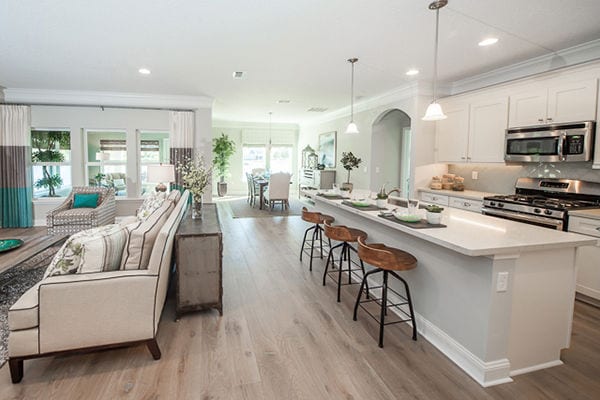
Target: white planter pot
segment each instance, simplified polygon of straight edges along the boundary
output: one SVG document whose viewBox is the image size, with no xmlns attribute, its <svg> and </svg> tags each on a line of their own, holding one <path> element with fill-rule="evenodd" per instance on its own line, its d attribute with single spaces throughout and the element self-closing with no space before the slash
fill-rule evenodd
<svg viewBox="0 0 600 400">
<path fill-rule="evenodd" d="M 387 204 L 387 199 L 376 199 L 376 206 L 381 209 L 386 208 L 388 203 Z"/>
<path fill-rule="evenodd" d="M 428 223 L 431 224 L 440 224 L 442 215 L 441 213 L 435 213 L 427 211 L 426 214 L 426 218 Z"/>
</svg>

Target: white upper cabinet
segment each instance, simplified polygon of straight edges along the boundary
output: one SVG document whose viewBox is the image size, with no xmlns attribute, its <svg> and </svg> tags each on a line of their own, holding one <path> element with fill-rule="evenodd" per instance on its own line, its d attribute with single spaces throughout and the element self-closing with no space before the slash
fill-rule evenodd
<svg viewBox="0 0 600 400">
<path fill-rule="evenodd" d="M 436 122 L 437 150 L 437 160 L 440 162 L 467 162 L 467 152 L 469 128 L 469 103 L 440 102 L 447 117 L 448 118 Z"/>
<path fill-rule="evenodd" d="M 468 149 L 468 154 L 467 159 L 471 162 L 504 162 L 504 150 L 505 132 L 508 122 L 508 96 L 497 97 L 475 101 L 470 104 L 470 115 Z"/>
<path fill-rule="evenodd" d="M 569 122 L 589 120 L 596 120 L 597 79 L 592 79 L 584 81 L 553 86 L 548 89 L 548 101 L 547 120 L 553 122 Z"/>
<path fill-rule="evenodd" d="M 547 110 L 547 89 L 540 89 L 520 93 L 510 96 L 509 127 L 516 127 L 542 124 L 545 122 Z"/>
<path fill-rule="evenodd" d="M 509 127 L 517 127 L 559 122 L 571 122 L 587 120 L 595 120 L 596 116 L 597 86 L 597 79 L 591 79 L 575 82 L 565 82 L 561 78 L 543 88 L 527 90 L 510 96 Z"/>
</svg>

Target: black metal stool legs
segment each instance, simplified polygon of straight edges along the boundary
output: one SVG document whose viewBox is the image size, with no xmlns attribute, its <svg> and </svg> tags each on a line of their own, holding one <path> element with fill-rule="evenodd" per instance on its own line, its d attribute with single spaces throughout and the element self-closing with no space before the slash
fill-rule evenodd
<svg viewBox="0 0 600 400">
<path fill-rule="evenodd" d="M 368 278 L 371 275 L 382 271 L 379 269 L 373 269 L 364 275 L 357 298 L 355 304 L 353 318 L 354 321 L 357 321 L 357 313 L 360 302 L 361 296 Z"/>
<path fill-rule="evenodd" d="M 410 315 L 413 327 L 413 334 L 412 339 L 416 341 L 417 339 L 417 327 L 415 318 L 414 313 L 412 301 L 408 284 L 407 283 L 404 279 L 394 272 L 390 271 L 391 274 L 398 279 L 403 282 L 406 292 Z"/>
<path fill-rule="evenodd" d="M 328 255 L 324 272 L 323 277 L 323 286 L 327 285 L 326 284 L 326 279 L 330 261 L 331 259 L 332 267 L 333 268 L 335 268 L 334 261 L 334 250 L 344 245 L 344 242 L 341 243 L 335 246 L 331 247 Z"/>
<path fill-rule="evenodd" d="M 306 242 L 306 239 L 308 232 L 316 228 L 313 226 L 305 230 L 305 231 L 301 247 L 300 256 L 300 261 L 302 261 L 302 256 L 304 251 L 304 247 Z"/>
</svg>

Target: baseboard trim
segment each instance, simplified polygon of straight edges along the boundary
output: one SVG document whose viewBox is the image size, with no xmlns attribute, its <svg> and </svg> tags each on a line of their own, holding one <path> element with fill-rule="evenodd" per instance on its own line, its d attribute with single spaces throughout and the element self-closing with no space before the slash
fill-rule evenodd
<svg viewBox="0 0 600 400">
<path fill-rule="evenodd" d="M 515 376 L 544 369 L 557 366 L 563 365 L 563 362 L 560 360 L 554 360 L 552 361 L 535 365 L 511 371 L 509 376 Z"/>
<path fill-rule="evenodd" d="M 483 387 L 488 387 L 506 383 L 512 382 L 509 360 L 505 358 L 487 362 L 485 362 L 471 352 L 441 329 L 419 314 L 415 313 L 418 333 L 435 347 Z M 388 291 L 388 297 L 391 303 L 397 303 L 401 301 L 392 293 Z M 377 286 L 378 284 L 374 279 L 370 278 L 368 285 Z M 404 318 L 400 311 L 391 307 L 391 311 Z M 358 280 L 354 276 L 354 280 Z M 407 323 L 412 326 L 412 323 Z"/>
</svg>

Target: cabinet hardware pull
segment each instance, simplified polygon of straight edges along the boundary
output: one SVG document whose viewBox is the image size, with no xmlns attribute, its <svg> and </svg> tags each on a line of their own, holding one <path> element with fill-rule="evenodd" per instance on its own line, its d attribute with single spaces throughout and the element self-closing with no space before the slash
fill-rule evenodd
<svg viewBox="0 0 600 400">
<path fill-rule="evenodd" d="M 539 118 L 538 121 L 538 122 L 542 122 L 545 120 L 543 118 Z"/>
<path fill-rule="evenodd" d="M 467 207 L 470 207 L 472 205 L 470 203 L 466 202 L 464 202 L 463 205 Z"/>
<path fill-rule="evenodd" d="M 461 157 L 462 160 L 466 159 L 466 157 Z"/>
<path fill-rule="evenodd" d="M 594 228 L 598 231 L 600 231 L 600 227 L 598 227 Z"/>
<path fill-rule="evenodd" d="M 553 118 L 549 117 L 548 116 L 547 121 L 553 121 Z"/>
</svg>

